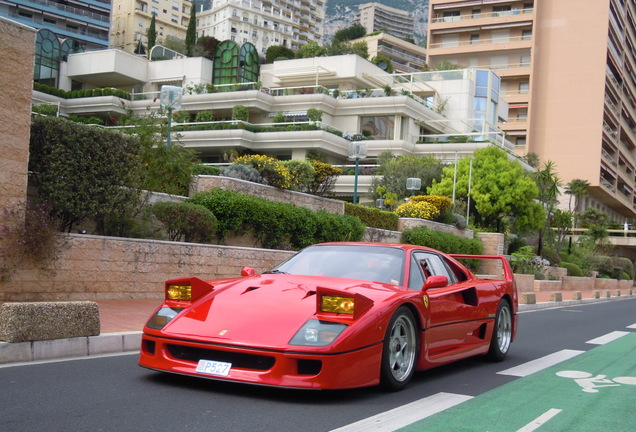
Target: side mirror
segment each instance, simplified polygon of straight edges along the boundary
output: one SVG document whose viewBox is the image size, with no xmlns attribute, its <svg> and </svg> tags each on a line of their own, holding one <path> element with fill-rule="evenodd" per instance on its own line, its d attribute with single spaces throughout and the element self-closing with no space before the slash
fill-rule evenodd
<svg viewBox="0 0 636 432">
<path fill-rule="evenodd" d="M 447 276 L 439 275 L 435 276 L 429 276 L 426 280 L 423 286 L 422 290 L 425 291 L 429 289 L 446 287 L 448 284 L 448 280 Z"/>
<path fill-rule="evenodd" d="M 244 276 L 254 276 L 255 274 L 255 269 L 251 267 L 244 267 L 241 271 L 241 275 Z"/>
</svg>

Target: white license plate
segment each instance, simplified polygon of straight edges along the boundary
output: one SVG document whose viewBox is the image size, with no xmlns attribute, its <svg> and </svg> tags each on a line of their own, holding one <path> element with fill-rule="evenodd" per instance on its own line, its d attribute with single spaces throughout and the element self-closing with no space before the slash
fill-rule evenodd
<svg viewBox="0 0 636 432">
<path fill-rule="evenodd" d="M 216 361 L 204 360 L 200 360 L 196 368 L 196 372 L 218 376 L 228 376 L 231 368 L 231 363 L 222 362 Z"/>
</svg>

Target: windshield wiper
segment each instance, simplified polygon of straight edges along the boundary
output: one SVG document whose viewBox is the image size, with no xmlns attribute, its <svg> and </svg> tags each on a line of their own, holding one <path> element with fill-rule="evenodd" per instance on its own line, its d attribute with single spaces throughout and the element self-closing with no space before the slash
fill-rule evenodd
<svg viewBox="0 0 636 432">
<path fill-rule="evenodd" d="M 279 270 L 271 270 L 263 273 L 264 274 L 289 274 L 289 273 Z"/>
</svg>

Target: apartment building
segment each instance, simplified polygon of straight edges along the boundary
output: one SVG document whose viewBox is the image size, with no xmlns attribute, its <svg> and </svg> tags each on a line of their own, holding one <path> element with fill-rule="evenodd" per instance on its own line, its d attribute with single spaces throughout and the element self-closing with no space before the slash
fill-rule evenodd
<svg viewBox="0 0 636 432">
<path fill-rule="evenodd" d="M 60 88 L 70 90 L 74 83 L 82 83 L 84 90 L 117 87 L 133 94 L 121 97 L 101 91 L 67 99 L 33 90 L 33 104 L 49 103 L 57 106 L 61 116 L 74 114 L 105 119 L 107 124 L 117 126 L 113 120 L 130 111 L 143 115 L 160 110 L 158 92 L 163 84 L 180 85 L 184 92 L 181 110 L 193 115 L 206 111 L 213 113 L 215 120 L 205 125 L 199 123 L 185 124 L 174 123 L 180 144 L 195 151 L 205 163 L 223 163 L 225 155 L 234 151 L 264 154 L 283 159 L 304 159 L 309 152 L 318 153 L 334 164 L 348 164 L 349 137 L 358 134 L 367 136 L 368 156 L 363 163 L 373 164 L 382 152 L 390 151 L 394 154 L 434 155 L 450 163 L 481 148 L 495 145 L 507 150 L 513 158 L 512 145 L 497 128 L 497 121 L 506 116 L 507 104 L 498 97 L 499 77 L 492 71 L 475 69 L 407 74 L 389 74 L 368 61 L 356 55 L 283 60 L 261 66 L 258 84 L 226 84 L 210 86 L 214 61 L 201 57 L 156 61 L 114 49 L 73 54 L 61 66 Z M 492 96 L 483 113 L 486 120 L 477 129 L 465 119 L 474 117 L 474 98 L 483 88 Z M 240 125 L 231 119 L 233 107 L 239 103 L 249 109 L 249 123 Z M 351 193 L 353 185 L 345 175 L 336 191 L 346 197 Z M 316 124 L 309 120 L 308 112 L 312 107 L 322 111 L 322 120 Z M 285 123 L 272 123 L 281 113 L 285 118 Z"/>
<path fill-rule="evenodd" d="M 574 0 L 545 1 L 473 0 L 430 0 L 429 46 L 427 52 L 429 66 L 446 61 L 466 67 L 488 67 L 501 76 L 501 95 L 509 104 L 509 119 L 499 126 L 514 144 L 517 154 L 537 153 L 542 161 L 553 161 L 563 183 L 582 178 L 590 183 L 589 197 L 584 200 L 582 208 L 593 207 L 607 212 L 615 219 L 636 217 L 636 48 L 636 2 L 632 0 L 597 0 L 583 4 Z"/>
<path fill-rule="evenodd" d="M 112 0 L 112 16 L 110 30 L 110 47 L 122 49 L 127 52 L 134 53 L 140 42 L 147 46 L 147 32 L 150 26 L 152 15 L 155 15 L 155 26 L 157 34 L 157 43 L 161 43 L 165 37 L 170 36 L 184 40 L 190 17 L 192 4 L 191 0 Z"/>
<path fill-rule="evenodd" d="M 409 41 L 413 41 L 414 37 L 414 20 L 412 15 L 405 11 L 387 6 L 382 4 L 373 2 L 359 5 L 359 9 L 356 15 L 356 21 L 361 23 L 367 29 L 367 33 L 371 33 L 382 30 L 401 39 Z"/>
<path fill-rule="evenodd" d="M 355 42 L 363 41 L 367 43 L 369 58 L 372 59 L 377 56 L 384 56 L 391 59 L 395 72 L 402 73 L 410 73 L 423 71 L 426 64 L 426 48 L 414 44 L 385 32 L 379 32 L 379 33 L 368 35 L 352 41 Z"/>
<path fill-rule="evenodd" d="M 296 50 L 311 41 L 322 43 L 326 4 L 324 0 L 214 0 L 197 15 L 197 27 L 199 36 L 212 36 L 219 40 L 230 40 L 240 44 L 249 43 L 253 44 L 260 55 L 264 55 L 268 47 L 281 45 Z"/>
<path fill-rule="evenodd" d="M 73 45 L 77 45 L 74 51 L 85 50 L 91 50 L 109 48 L 109 32 L 111 5 L 109 0 L 75 0 L 71 1 L 59 0 L 2 0 L 0 4 L 0 15 L 14 21 L 38 30 L 44 29 L 58 36 L 69 45 L 73 41 Z"/>
</svg>

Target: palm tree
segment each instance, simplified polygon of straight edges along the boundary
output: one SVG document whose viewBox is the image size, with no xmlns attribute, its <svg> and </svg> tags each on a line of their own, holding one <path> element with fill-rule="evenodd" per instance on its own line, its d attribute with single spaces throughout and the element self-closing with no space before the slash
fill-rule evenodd
<svg viewBox="0 0 636 432">
<path fill-rule="evenodd" d="M 541 255 L 543 243 L 543 238 L 546 228 L 549 229 L 551 217 L 558 202 L 557 198 L 560 193 L 559 188 L 561 181 L 558 177 L 555 170 L 556 165 L 553 161 L 548 161 L 543 164 L 543 169 L 534 173 L 533 177 L 539 189 L 539 199 L 543 205 L 546 212 L 546 223 L 544 227 L 540 229 L 539 234 L 538 255 Z"/>
<path fill-rule="evenodd" d="M 565 193 L 570 195 L 569 204 L 569 210 L 572 211 L 572 199 L 574 196 L 574 211 L 578 210 L 579 199 L 588 194 L 587 190 L 590 185 L 588 181 L 583 179 L 574 179 L 566 185 L 566 189 Z"/>
</svg>

